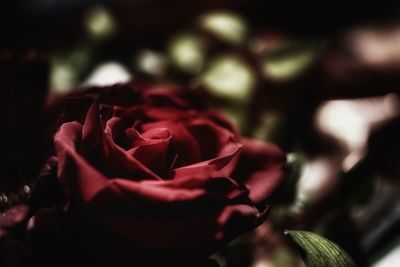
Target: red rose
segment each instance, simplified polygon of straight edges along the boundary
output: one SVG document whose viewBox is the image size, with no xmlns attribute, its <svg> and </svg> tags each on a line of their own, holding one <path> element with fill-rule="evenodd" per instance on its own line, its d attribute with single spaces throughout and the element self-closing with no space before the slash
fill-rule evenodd
<svg viewBox="0 0 400 267">
<path fill-rule="evenodd" d="M 69 100 L 62 118 L 62 122 L 54 138 L 56 157 L 58 161 L 57 178 L 65 184 L 70 201 L 66 209 L 82 220 L 123 242 L 139 249 L 173 254 L 183 252 L 187 255 L 208 255 L 216 250 L 218 246 L 257 226 L 266 219 L 266 201 L 282 180 L 285 155 L 274 145 L 241 138 L 229 122 L 220 115 L 201 108 L 194 108 L 190 101 L 172 89 L 162 88 L 143 88 L 139 90 L 128 84 L 90 90 L 83 95 Z M 115 243 L 101 246 L 113 247 Z"/>
</svg>

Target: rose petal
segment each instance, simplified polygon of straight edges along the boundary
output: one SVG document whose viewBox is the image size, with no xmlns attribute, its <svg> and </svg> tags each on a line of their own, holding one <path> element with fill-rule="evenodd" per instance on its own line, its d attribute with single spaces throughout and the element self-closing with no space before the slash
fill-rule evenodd
<svg viewBox="0 0 400 267">
<path fill-rule="evenodd" d="M 283 179 L 284 168 L 286 161 L 286 156 L 279 148 L 271 144 L 249 139 L 242 139 L 243 148 L 237 166 L 232 175 L 232 177 L 246 185 L 249 189 L 251 200 L 257 205 L 264 203 L 265 201 L 280 184 Z"/>
<path fill-rule="evenodd" d="M 237 139 L 239 136 L 239 135 L 238 131 L 233 124 L 229 121 L 221 114 L 211 111 L 206 111 L 208 112 L 204 112 L 204 116 L 208 118 L 218 125 L 224 129 L 225 129 L 232 133 Z"/>
<path fill-rule="evenodd" d="M 201 152 L 199 145 L 197 141 L 179 121 L 159 121 L 153 122 L 145 123 L 141 125 L 142 131 L 147 131 L 151 129 L 160 128 L 164 128 L 168 129 L 171 133 L 172 138 L 171 143 L 171 147 L 173 151 L 177 155 L 177 159 L 174 166 L 183 166 L 195 163 L 202 161 Z"/>
<path fill-rule="evenodd" d="M 100 103 L 112 106 L 116 106 L 121 107 L 128 108 L 139 104 L 141 100 L 140 96 L 141 92 L 137 90 L 129 84 L 115 84 L 102 92 L 98 97 L 97 102 Z"/>
<path fill-rule="evenodd" d="M 89 110 L 85 123 L 82 130 L 82 148 L 83 156 L 93 165 L 109 177 L 119 176 L 131 179 L 154 179 L 161 180 L 158 176 L 140 162 L 128 154 L 119 146 L 114 142 L 111 129 L 111 125 L 104 127 L 103 126 L 100 119 L 98 103 L 94 103 Z M 115 123 L 115 121 L 110 121 L 110 124 Z"/>
<path fill-rule="evenodd" d="M 63 107 L 64 107 L 64 109 L 61 117 L 64 123 L 65 122 L 76 121 L 82 124 L 84 123 L 86 116 L 87 112 L 95 99 L 95 96 L 86 95 L 84 96 L 78 96 L 80 97 L 74 96 L 66 97 Z"/>
<path fill-rule="evenodd" d="M 220 152 L 225 146 L 231 142 L 236 141 L 233 133 L 221 127 L 212 121 L 205 118 L 196 118 L 189 121 L 186 126 L 188 130 L 191 134 L 196 139 L 199 144 L 201 151 L 203 160 L 210 159 L 219 156 L 225 155 Z"/>
<path fill-rule="evenodd" d="M 109 181 L 108 186 L 103 189 L 90 204 L 91 210 L 102 225 L 112 233 L 127 240 L 136 246 L 154 250 L 198 250 L 198 253 L 208 253 L 213 244 L 226 241 L 258 225 L 262 219 L 262 214 L 255 208 L 237 200 L 246 196 L 248 192 L 242 191 L 232 180 L 226 180 L 225 188 L 232 187 L 225 193 L 214 192 L 205 186 L 213 181 L 220 182 L 225 178 L 217 178 L 208 180 L 204 179 L 196 180 L 201 186 L 195 189 L 178 188 L 171 186 L 175 181 L 159 182 L 146 181 L 141 183 L 119 179 Z M 239 192 L 236 196 L 226 193 Z"/>
<path fill-rule="evenodd" d="M 190 106 L 183 98 L 179 97 L 176 90 L 170 88 L 160 87 L 153 87 L 149 88 L 145 89 L 147 90 L 143 90 L 143 95 L 144 101 L 148 104 L 159 107 L 174 107 L 180 109 L 190 109 L 191 107 Z"/>
<path fill-rule="evenodd" d="M 236 166 L 236 163 L 239 157 L 240 152 L 242 145 L 238 143 L 231 143 L 226 145 L 221 153 L 224 155 L 208 160 L 178 168 L 171 171 L 168 176 L 171 179 L 179 179 L 182 177 L 192 176 L 193 174 L 200 173 L 205 170 L 209 172 L 210 170 L 217 171 L 221 172 L 224 176 L 230 176 Z M 205 176 L 208 175 L 206 171 Z"/>
<path fill-rule="evenodd" d="M 141 134 L 135 129 L 133 128 L 129 128 L 125 130 L 125 134 L 127 138 L 130 147 L 135 148 L 139 146 L 147 145 L 158 144 L 161 142 L 169 141 L 172 137 L 171 132 L 166 128 L 159 128 L 151 129 Z"/>
<path fill-rule="evenodd" d="M 129 155 L 138 160 L 154 172 L 160 174 L 166 173 L 169 169 L 171 162 L 168 157 L 169 157 L 169 148 L 172 137 L 168 129 L 162 128 L 158 129 L 153 129 L 146 132 L 141 135 L 134 129 L 127 129 L 126 134 L 132 138 L 133 148 L 127 151 Z"/>
<path fill-rule="evenodd" d="M 22 222 L 25 218 L 28 212 L 29 208 L 27 205 L 21 204 L 12 207 L 1 213 L 0 214 L 0 229 L 3 228 L 9 228 L 13 227 Z"/>
<path fill-rule="evenodd" d="M 106 184 L 107 178 L 95 169 L 77 152 L 76 147 L 81 141 L 82 126 L 77 122 L 71 122 L 63 124 L 57 133 L 54 138 L 58 161 L 59 162 L 58 169 L 58 177 L 67 184 L 68 184 L 72 194 L 76 194 L 82 198 L 86 202 L 90 201 Z M 78 193 L 73 191 L 78 190 Z"/>
<path fill-rule="evenodd" d="M 153 121 L 177 120 L 181 118 L 185 118 L 187 119 L 193 116 L 193 110 L 183 110 L 177 109 L 174 107 L 164 107 L 160 108 L 158 107 L 154 107 L 148 108 L 149 106 L 142 105 L 142 116 Z"/>
</svg>

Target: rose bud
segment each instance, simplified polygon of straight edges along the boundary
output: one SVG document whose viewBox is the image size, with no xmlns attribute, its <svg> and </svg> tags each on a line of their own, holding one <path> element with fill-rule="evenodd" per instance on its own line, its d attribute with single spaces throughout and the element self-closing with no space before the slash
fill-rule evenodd
<svg viewBox="0 0 400 267">
<path fill-rule="evenodd" d="M 286 157 L 276 146 L 240 137 L 235 128 L 221 115 L 204 108 L 199 108 L 199 100 L 185 96 L 183 92 L 163 87 L 134 86 L 130 84 L 119 84 L 109 87 L 95 87 L 68 99 L 60 121 L 60 125 L 54 137 L 54 155 L 57 160 L 56 177 L 65 188 L 67 197 L 63 209 L 65 213 L 64 220 L 58 225 L 63 233 L 58 236 L 61 246 L 49 243 L 56 255 L 68 252 L 68 261 L 73 261 L 73 254 L 92 266 L 129 260 L 143 266 L 163 265 L 172 266 L 202 266 L 215 264 L 204 260 L 221 246 L 236 237 L 258 226 L 266 220 L 268 199 L 276 190 L 282 180 Z"/>
</svg>

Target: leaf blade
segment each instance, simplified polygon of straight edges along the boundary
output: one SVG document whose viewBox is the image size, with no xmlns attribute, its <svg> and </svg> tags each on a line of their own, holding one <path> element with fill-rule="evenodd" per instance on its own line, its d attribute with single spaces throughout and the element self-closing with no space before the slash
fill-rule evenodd
<svg viewBox="0 0 400 267">
<path fill-rule="evenodd" d="M 335 243 L 323 237 L 311 232 L 305 231 L 291 231 L 287 230 L 284 234 L 290 235 L 293 240 L 304 250 L 305 254 L 305 262 L 307 267 L 322 267 L 320 266 L 329 267 L 358 267 L 348 253 L 346 252 Z"/>
</svg>

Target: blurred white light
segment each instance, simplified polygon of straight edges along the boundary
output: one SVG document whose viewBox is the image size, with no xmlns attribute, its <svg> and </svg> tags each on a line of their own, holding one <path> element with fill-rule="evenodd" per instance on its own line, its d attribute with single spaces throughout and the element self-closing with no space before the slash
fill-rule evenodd
<svg viewBox="0 0 400 267">
<path fill-rule="evenodd" d="M 115 33 L 116 27 L 115 22 L 111 14 L 105 7 L 100 6 L 96 6 L 90 9 L 89 9 L 85 17 L 85 26 L 89 34 L 93 37 L 97 39 L 101 39 L 109 37 Z"/>
<path fill-rule="evenodd" d="M 388 29 L 370 28 L 358 29 L 349 33 L 347 41 L 350 48 L 357 57 L 366 64 L 378 67 L 396 67 L 400 66 L 400 26 Z"/>
<path fill-rule="evenodd" d="M 394 117 L 399 115 L 400 113 L 400 100 L 399 96 L 393 93 L 390 93 L 383 98 L 383 108 L 388 117 Z"/>
<path fill-rule="evenodd" d="M 52 91 L 58 93 L 66 93 L 71 90 L 72 90 L 78 85 L 79 79 L 79 75 L 86 70 L 90 61 L 90 52 L 87 47 L 82 46 L 74 47 L 74 50 L 67 51 L 63 53 L 56 53 L 52 55 L 51 60 L 52 62 L 50 74 L 50 86 Z"/>
<path fill-rule="evenodd" d="M 297 191 L 296 202 L 306 205 L 310 202 L 316 201 L 327 193 L 329 193 L 333 188 L 336 184 L 338 175 L 340 171 L 337 167 L 337 163 L 335 159 L 329 158 L 318 158 L 313 160 L 306 163 L 301 173 L 297 187 Z"/>
<path fill-rule="evenodd" d="M 120 83 L 127 82 L 132 79 L 132 76 L 125 67 L 120 64 L 116 62 L 109 62 L 100 65 L 90 74 L 84 85 L 95 86 L 102 86 L 111 85 L 116 83 Z"/>
<path fill-rule="evenodd" d="M 198 73 L 202 69 L 204 62 L 204 42 L 202 38 L 194 34 L 182 34 L 172 39 L 170 43 L 169 50 L 169 54 L 173 63 L 179 68 L 184 71 L 192 73 Z"/>
<path fill-rule="evenodd" d="M 368 134 L 365 114 L 359 112 L 357 102 L 350 100 L 340 100 L 336 101 L 331 101 L 327 103 L 322 107 L 318 116 L 318 123 L 322 131 L 345 141 L 350 146 L 357 147 L 365 143 Z"/>
<path fill-rule="evenodd" d="M 209 67 L 202 76 L 202 81 L 205 87 L 212 93 L 221 97 L 229 98 L 239 100 L 245 100 L 250 94 L 255 84 L 255 76 L 249 66 L 236 57 L 230 56 L 225 56 L 216 59 L 211 63 Z"/>
<path fill-rule="evenodd" d="M 58 93 L 66 93 L 73 89 L 77 84 L 78 83 L 78 79 L 77 74 L 72 66 L 66 64 L 58 63 L 54 63 L 51 68 L 50 77 L 50 86 L 52 91 Z"/>
<path fill-rule="evenodd" d="M 309 67 L 313 63 L 316 56 L 317 50 L 310 48 L 301 50 L 276 57 L 268 56 L 263 60 L 262 65 L 262 70 L 264 75 L 268 78 L 275 80 L 286 80 L 297 77 L 299 75 Z"/>
<path fill-rule="evenodd" d="M 224 12 L 214 12 L 203 15 L 200 19 L 200 24 L 199 22 L 201 28 L 212 33 L 218 37 L 228 42 L 235 44 L 239 44 L 243 43 L 246 37 L 247 33 L 247 26 L 244 20 L 239 16 L 232 13 Z"/>
<path fill-rule="evenodd" d="M 255 262 L 252 266 L 253 267 L 274 267 L 274 264 L 272 262 L 265 260 L 261 259 L 263 260 L 259 260 Z"/>
<path fill-rule="evenodd" d="M 400 245 L 397 245 L 397 246 L 382 258 L 378 261 L 371 266 L 373 267 L 393 267 L 398 266 L 398 265 L 400 262 Z"/>
<path fill-rule="evenodd" d="M 296 161 L 298 157 L 298 155 L 296 153 L 292 152 L 291 153 L 287 153 L 287 163 L 290 164 Z"/>
<path fill-rule="evenodd" d="M 343 170 L 346 172 L 348 171 L 360 161 L 365 155 L 364 149 L 360 149 L 349 153 L 344 159 L 342 165 Z"/>
<path fill-rule="evenodd" d="M 400 115 L 400 101 L 396 94 L 390 94 L 380 97 L 376 97 L 354 100 L 337 100 L 325 102 L 317 111 L 316 120 L 317 127 L 323 132 L 343 142 L 346 146 L 348 154 L 343 163 L 343 168 L 347 170 L 353 166 L 364 154 L 367 140 L 372 129 L 379 123 L 394 117 Z"/>
<path fill-rule="evenodd" d="M 284 266 L 299 267 L 305 267 L 304 263 L 297 255 L 291 252 L 284 246 L 283 247 L 280 240 L 279 247 L 275 250 L 267 249 L 268 252 L 264 251 L 260 253 L 254 258 L 256 258 L 251 266 L 252 267 L 280 267 Z M 278 241 L 273 241 L 276 242 Z"/>
<path fill-rule="evenodd" d="M 139 69 L 144 72 L 148 74 L 158 76 L 163 75 L 166 71 L 167 60 L 163 54 L 150 50 L 145 49 L 139 52 L 136 59 L 136 64 Z"/>
</svg>

